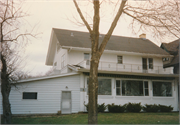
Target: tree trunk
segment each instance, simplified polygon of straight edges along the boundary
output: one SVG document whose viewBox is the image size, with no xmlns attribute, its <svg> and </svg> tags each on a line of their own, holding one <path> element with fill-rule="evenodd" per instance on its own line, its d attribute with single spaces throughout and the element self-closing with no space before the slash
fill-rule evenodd
<svg viewBox="0 0 180 125">
<path fill-rule="evenodd" d="M 8 80 L 7 68 L 6 61 L 4 58 L 5 57 L 1 54 L 2 69 L 1 76 L 1 92 L 2 96 L 3 112 L 3 121 L 2 119 L 3 124 L 10 124 L 11 122 L 12 117 L 11 108 L 9 100 L 9 96 L 11 88 L 11 86 Z"/>
<path fill-rule="evenodd" d="M 89 93 L 89 99 L 88 114 L 88 124 L 99 124 L 97 123 L 98 121 L 98 116 L 97 118 L 98 113 L 97 108 L 98 92 L 98 69 L 99 59 L 95 58 L 92 55 L 90 69 L 89 84 L 88 86 L 89 90 L 88 89 Z"/>
</svg>

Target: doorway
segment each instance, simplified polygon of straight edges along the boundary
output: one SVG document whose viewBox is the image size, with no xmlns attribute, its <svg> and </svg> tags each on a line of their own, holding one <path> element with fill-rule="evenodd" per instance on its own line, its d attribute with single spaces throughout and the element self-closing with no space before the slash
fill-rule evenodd
<svg viewBox="0 0 180 125">
<path fill-rule="evenodd" d="M 62 91 L 61 105 L 61 113 L 64 114 L 71 114 L 71 91 Z"/>
</svg>

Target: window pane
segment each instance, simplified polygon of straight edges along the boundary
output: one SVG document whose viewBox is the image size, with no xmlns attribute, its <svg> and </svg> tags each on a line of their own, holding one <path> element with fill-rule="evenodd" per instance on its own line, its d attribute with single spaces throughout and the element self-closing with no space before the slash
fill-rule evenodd
<svg viewBox="0 0 180 125">
<path fill-rule="evenodd" d="M 84 58 L 85 60 L 89 60 L 90 56 L 89 58 L 89 53 L 84 53 Z"/>
<path fill-rule="evenodd" d="M 143 81 L 138 81 L 126 80 L 122 80 L 122 95 L 129 96 L 143 96 Z"/>
<path fill-rule="evenodd" d="M 101 95 L 111 95 L 111 79 L 98 79 L 98 86 L 99 84 L 98 90 L 98 94 Z"/>
<path fill-rule="evenodd" d="M 172 87 L 171 82 L 153 82 L 153 96 L 172 96 Z"/>
<path fill-rule="evenodd" d="M 153 59 L 151 58 L 147 59 L 149 60 L 149 69 L 153 69 Z"/>
<path fill-rule="evenodd" d="M 98 95 L 111 95 L 111 79 L 98 79 Z M 87 86 L 89 82 L 89 78 L 87 78 Z"/>
<path fill-rule="evenodd" d="M 147 70 L 147 58 L 142 58 L 143 69 L 146 70 Z"/>
<path fill-rule="evenodd" d="M 144 81 L 144 84 L 145 88 L 148 88 L 148 81 Z"/>
<path fill-rule="evenodd" d="M 116 88 L 116 95 L 120 95 L 120 88 Z"/>
<path fill-rule="evenodd" d="M 23 99 L 37 99 L 37 92 L 23 92 Z"/>
<path fill-rule="evenodd" d="M 149 92 L 148 89 L 145 89 L 145 96 L 149 96 Z"/>
<path fill-rule="evenodd" d="M 116 80 L 116 87 L 120 87 L 120 80 Z"/>
<path fill-rule="evenodd" d="M 122 56 L 117 56 L 117 60 L 118 64 L 122 64 L 122 59 L 123 61 Z"/>
</svg>

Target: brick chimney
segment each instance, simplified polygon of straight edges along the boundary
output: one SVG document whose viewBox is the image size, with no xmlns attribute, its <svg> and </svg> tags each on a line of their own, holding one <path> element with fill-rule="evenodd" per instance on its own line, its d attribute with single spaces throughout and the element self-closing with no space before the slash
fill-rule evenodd
<svg viewBox="0 0 180 125">
<path fill-rule="evenodd" d="M 144 34 L 139 35 L 139 38 L 143 38 L 146 39 L 146 34 L 142 33 Z"/>
</svg>

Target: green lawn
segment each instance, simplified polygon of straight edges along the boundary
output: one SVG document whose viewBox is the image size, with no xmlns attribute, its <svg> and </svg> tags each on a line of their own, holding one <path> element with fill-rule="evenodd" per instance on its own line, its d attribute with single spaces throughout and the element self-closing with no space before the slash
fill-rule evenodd
<svg viewBox="0 0 180 125">
<path fill-rule="evenodd" d="M 179 113 L 99 113 L 98 116 L 98 124 L 178 124 L 179 122 Z M 12 122 L 12 124 L 87 124 L 88 122 L 88 115 L 86 114 L 72 114 L 68 115 L 63 115 L 48 117 L 25 117 L 20 117 L 22 118 L 17 117 L 13 117 Z"/>
</svg>

